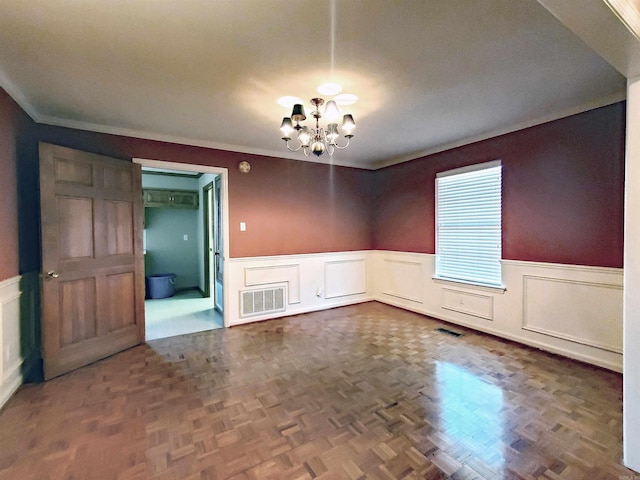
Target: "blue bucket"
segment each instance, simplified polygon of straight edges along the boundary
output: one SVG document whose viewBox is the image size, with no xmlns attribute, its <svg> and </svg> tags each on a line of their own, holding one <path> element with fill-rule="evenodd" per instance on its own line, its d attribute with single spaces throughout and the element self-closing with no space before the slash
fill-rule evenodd
<svg viewBox="0 0 640 480">
<path fill-rule="evenodd" d="M 147 294 L 150 299 L 158 299 L 170 297 L 175 294 L 175 281 L 176 275 L 171 273 L 169 274 L 159 274 L 146 276 L 147 284 Z"/>
</svg>

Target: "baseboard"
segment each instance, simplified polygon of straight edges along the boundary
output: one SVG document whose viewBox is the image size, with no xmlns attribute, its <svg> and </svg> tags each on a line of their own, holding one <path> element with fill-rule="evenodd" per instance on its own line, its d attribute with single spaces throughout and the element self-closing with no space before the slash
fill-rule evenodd
<svg viewBox="0 0 640 480">
<path fill-rule="evenodd" d="M 31 272 L 0 282 L 0 408 L 4 406 L 11 397 L 25 380 L 37 380 L 39 376 L 40 355 L 39 344 L 39 276 L 37 272 Z"/>
<path fill-rule="evenodd" d="M 0 386 L 0 409 L 2 409 L 9 400 L 22 384 L 23 382 L 23 378 L 20 371 L 17 369 L 15 374 L 9 376 L 4 380 Z"/>
<path fill-rule="evenodd" d="M 244 318 L 240 318 L 229 326 L 232 327 L 257 322 L 289 317 L 312 312 L 321 311 L 342 307 L 375 301 L 375 298 L 367 296 L 358 298 L 358 299 L 346 302 L 331 302 L 333 303 L 319 305 L 296 309 L 292 311 L 280 312 L 277 314 L 256 316 Z"/>
<path fill-rule="evenodd" d="M 469 323 L 450 317 L 416 308 L 388 299 L 377 298 L 375 300 L 385 304 L 416 313 L 441 321 L 454 325 L 458 325 L 467 328 L 528 346 L 561 356 L 607 369 L 615 372 L 622 373 L 622 364 L 611 362 L 588 355 L 583 355 L 577 352 L 555 346 L 544 342 L 540 342 L 508 333 L 495 329 L 473 323 Z"/>
<path fill-rule="evenodd" d="M 41 368 L 40 366 L 41 360 L 39 353 L 34 351 L 26 359 L 11 368 L 3 380 L 0 386 L 0 408 L 1 410 L 23 383 L 27 381 L 37 381 L 41 380 L 40 376 Z"/>
<path fill-rule="evenodd" d="M 201 289 L 197 286 L 191 286 L 187 287 L 176 288 L 174 293 L 179 293 L 189 291 L 198 291 L 204 298 L 204 293 L 202 289 Z"/>
</svg>

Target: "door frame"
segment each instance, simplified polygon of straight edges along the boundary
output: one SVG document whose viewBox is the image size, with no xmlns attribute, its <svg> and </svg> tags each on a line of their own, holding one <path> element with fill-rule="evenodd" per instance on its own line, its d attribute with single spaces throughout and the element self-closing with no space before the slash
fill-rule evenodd
<svg viewBox="0 0 640 480">
<path fill-rule="evenodd" d="M 222 213 L 221 209 L 222 199 L 221 195 L 222 191 L 222 184 L 220 176 L 215 176 L 213 180 L 214 187 L 211 192 L 211 206 L 213 207 L 212 218 L 213 222 L 211 226 L 211 238 L 214 247 L 213 278 L 213 285 L 215 293 L 214 298 L 214 306 L 219 312 L 224 312 L 225 306 L 223 295 L 218 295 L 217 285 L 221 285 L 221 291 L 224 292 L 225 288 L 225 277 L 229 272 L 225 273 L 224 266 L 218 259 L 218 257 L 223 257 L 224 251 L 223 243 L 229 232 L 224 232 L 222 221 Z"/>
<path fill-rule="evenodd" d="M 211 280 L 211 266 L 213 262 L 211 253 L 213 241 L 213 237 L 210 234 L 210 223 L 212 223 L 213 215 L 213 210 L 210 206 L 209 201 L 209 195 L 212 195 L 214 186 L 214 182 L 212 181 L 203 187 L 202 187 L 203 227 L 204 264 L 204 291 L 205 297 L 213 298 L 215 303 L 215 280 L 214 280 L 212 289 Z"/>
<path fill-rule="evenodd" d="M 132 158 L 133 162 L 139 164 L 143 167 L 148 167 L 207 173 L 220 175 L 221 180 L 222 218 L 223 242 L 223 251 L 222 258 L 223 272 L 229 273 L 228 259 L 229 255 L 229 212 L 228 189 L 228 169 L 221 167 L 215 167 L 193 164 L 138 158 Z M 224 328 L 229 327 L 230 323 L 229 316 L 229 308 L 224 308 L 222 313 Z M 229 289 L 226 284 L 223 290 L 223 305 L 229 305 Z"/>
</svg>

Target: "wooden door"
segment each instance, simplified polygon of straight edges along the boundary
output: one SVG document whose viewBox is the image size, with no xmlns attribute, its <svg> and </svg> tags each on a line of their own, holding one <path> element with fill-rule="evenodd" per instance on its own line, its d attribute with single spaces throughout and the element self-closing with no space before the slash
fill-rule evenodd
<svg viewBox="0 0 640 480">
<path fill-rule="evenodd" d="M 143 219 L 140 165 L 49 144 L 40 143 L 40 184 L 42 251 L 42 326 L 44 371 L 45 379 L 52 378 L 141 343 L 144 339 L 144 273 L 142 247 L 142 231 Z"/>
</svg>

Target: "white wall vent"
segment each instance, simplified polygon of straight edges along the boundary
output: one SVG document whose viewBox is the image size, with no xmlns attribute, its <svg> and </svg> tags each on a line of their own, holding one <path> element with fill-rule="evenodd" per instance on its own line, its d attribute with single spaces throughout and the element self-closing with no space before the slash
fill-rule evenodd
<svg viewBox="0 0 640 480">
<path fill-rule="evenodd" d="M 286 307 L 285 296 L 285 286 L 279 286 L 271 288 L 258 290 L 246 290 L 240 292 L 240 298 L 241 308 L 240 317 L 246 317 L 266 313 L 280 312 L 285 311 Z"/>
</svg>

